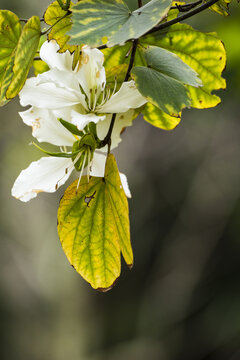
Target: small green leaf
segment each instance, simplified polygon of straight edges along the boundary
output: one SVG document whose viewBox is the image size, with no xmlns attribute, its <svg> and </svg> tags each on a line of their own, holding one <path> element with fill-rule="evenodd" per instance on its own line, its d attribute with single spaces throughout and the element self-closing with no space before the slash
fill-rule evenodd
<svg viewBox="0 0 240 360">
<path fill-rule="evenodd" d="M 72 24 L 71 23 L 71 14 L 64 10 L 60 7 L 58 2 L 54 1 L 53 3 L 48 6 L 44 15 L 44 19 L 45 23 L 51 26 L 54 25 L 48 35 L 48 41 L 55 39 L 60 47 L 59 53 L 69 50 L 71 53 L 76 50 L 76 46 L 71 45 L 67 44 L 71 36 L 65 34 L 71 29 Z"/>
<path fill-rule="evenodd" d="M 81 180 L 79 188 L 77 190 L 77 180 L 66 190 L 63 197 L 60 202 L 58 213 L 58 231 L 60 240 L 64 251 L 70 263 L 83 278 L 90 283 L 93 288 L 105 291 L 110 289 L 116 280 L 120 276 L 121 266 L 121 260 L 120 255 L 122 254 L 127 264 L 131 267 L 133 263 L 133 257 L 130 239 L 128 202 L 122 186 L 116 162 L 114 157 L 111 153 L 107 159 L 104 178 L 92 177 L 88 183 L 86 175 Z"/>
<path fill-rule="evenodd" d="M 77 126 L 76 126 L 71 123 L 60 118 L 58 119 L 63 126 L 73 134 L 80 136 L 83 136 L 84 133 L 82 131 L 78 130 Z"/>
<path fill-rule="evenodd" d="M 197 108 L 206 108 L 216 106 L 220 101 L 220 97 L 211 94 L 213 90 L 217 90 L 222 88 L 226 88 L 226 81 L 220 76 L 226 65 L 226 55 L 223 43 L 218 39 L 216 33 L 203 33 L 195 30 L 190 26 L 186 24 L 176 24 L 168 28 L 154 34 L 143 37 L 140 42 L 145 46 L 150 45 L 156 45 L 175 53 L 177 55 L 188 65 L 197 72 L 203 84 L 203 87 L 196 88 L 188 86 L 189 93 L 192 100 L 191 106 Z"/>
<path fill-rule="evenodd" d="M 40 21 L 39 17 L 33 16 L 27 23 L 24 27 L 20 37 L 18 43 L 15 56 L 13 70 L 13 76 L 10 84 L 7 90 L 6 95 L 7 98 L 12 98 L 16 96 L 22 88 L 26 80 L 29 70 L 32 65 L 33 60 L 37 50 L 41 34 Z"/>
<path fill-rule="evenodd" d="M 173 129 L 179 124 L 181 120 L 181 116 L 171 116 L 162 111 L 157 107 L 151 104 L 152 103 L 147 103 L 143 110 L 142 111 L 144 120 L 145 120 L 154 126 L 164 130 L 171 130 Z"/>
<path fill-rule="evenodd" d="M 71 38 L 70 44 L 78 44 L 82 42 L 95 47 L 107 42 L 107 46 L 111 47 L 118 44 L 122 44 L 131 39 L 137 39 L 161 21 L 167 14 L 171 5 L 171 0 L 152 0 L 142 7 L 131 12 L 125 2 L 121 0 L 82 0 L 70 8 L 73 13 L 72 22 L 73 20 L 73 25 L 69 34 Z"/>
<path fill-rule="evenodd" d="M 16 48 L 21 32 L 21 25 L 19 20 L 17 16 L 13 13 L 7 10 L 1 10 L 0 13 L 0 106 L 5 105 L 8 101 L 5 96 L 8 87 L 11 81 L 13 75 L 12 70 Z"/>
<path fill-rule="evenodd" d="M 187 90 L 185 86 L 179 81 L 156 70 L 141 66 L 143 67 L 134 67 L 131 73 L 133 78 L 140 93 L 151 103 L 159 108 L 166 113 L 170 115 L 178 115 L 182 108 L 190 106 L 191 102 L 189 98 Z"/>
</svg>

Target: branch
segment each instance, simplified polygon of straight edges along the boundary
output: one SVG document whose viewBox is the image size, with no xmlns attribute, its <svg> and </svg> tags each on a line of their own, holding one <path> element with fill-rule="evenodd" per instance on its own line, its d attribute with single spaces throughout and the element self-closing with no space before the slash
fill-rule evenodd
<svg viewBox="0 0 240 360">
<path fill-rule="evenodd" d="M 180 16 L 176 18 L 161 24 L 155 27 L 146 33 L 145 32 L 144 36 L 155 32 L 161 30 L 186 19 L 193 16 L 198 13 L 199 13 L 208 8 L 220 0 L 211 0 L 197 8 L 192 10 L 187 13 Z"/>
<path fill-rule="evenodd" d="M 166 28 L 172 25 L 180 22 L 188 18 L 193 16 L 198 13 L 199 13 L 208 8 L 218 1 L 220 0 L 211 0 L 197 8 L 190 11 L 189 12 L 171 20 L 161 24 L 153 28 L 143 35 L 144 36 L 155 32 Z M 186 5 L 181 5 L 181 9 L 185 9 L 183 10 L 178 10 L 181 11 L 189 11 L 187 10 L 186 10 L 188 5 L 189 6 L 194 7 L 203 2 L 200 0 Z M 107 44 L 105 44 L 98 47 L 99 51 L 107 48 Z M 130 39 L 127 41 L 132 41 L 135 39 Z M 180 5 L 176 6 L 177 9 Z M 175 8 L 175 7 L 172 7 L 172 9 Z"/>
</svg>

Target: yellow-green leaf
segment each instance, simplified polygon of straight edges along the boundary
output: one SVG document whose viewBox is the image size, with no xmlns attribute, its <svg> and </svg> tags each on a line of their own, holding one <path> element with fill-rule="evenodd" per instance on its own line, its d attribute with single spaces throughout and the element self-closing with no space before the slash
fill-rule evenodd
<svg viewBox="0 0 240 360">
<path fill-rule="evenodd" d="M 216 2 L 218 3 L 213 4 L 209 9 L 223 16 L 228 16 L 229 14 L 229 5 L 231 2 L 231 0 L 220 0 Z"/>
<path fill-rule="evenodd" d="M 211 92 L 213 91 L 226 88 L 226 81 L 221 76 L 226 64 L 226 55 L 223 43 L 220 41 L 215 33 L 203 33 L 195 30 L 190 26 L 186 24 L 176 24 L 168 28 L 151 35 L 146 36 L 141 39 L 141 43 L 145 45 L 150 45 L 159 46 L 173 52 L 177 55 L 187 64 L 198 73 L 203 85 L 202 87 L 196 88 L 188 86 L 189 93 L 192 100 L 191 106 L 197 108 L 207 108 L 216 106 L 221 101 L 219 97 Z"/>
<path fill-rule="evenodd" d="M 69 34 L 71 38 L 70 44 L 79 44 L 80 41 L 95 47 L 107 42 L 107 46 L 111 47 L 118 44 L 122 44 L 131 39 L 137 39 L 161 21 L 166 16 L 171 5 L 171 0 L 152 0 L 142 7 L 131 12 L 126 3 L 121 0 L 82 0 L 70 8 L 73 13 L 72 22 L 73 20 L 73 25 Z"/>
<path fill-rule="evenodd" d="M 111 153 L 107 159 L 104 178 L 92 177 L 88 183 L 86 175 L 81 180 L 79 188 L 77 190 L 77 179 L 73 184 L 69 186 L 60 202 L 58 213 L 58 231 L 60 240 L 64 251 L 70 263 L 75 269 L 93 288 L 105 291 L 110 289 L 120 274 L 121 268 L 121 260 L 120 255 L 122 254 L 127 264 L 131 267 L 133 263 L 133 257 L 130 239 L 128 202 L 122 186 L 116 162 L 114 157 Z"/>
<path fill-rule="evenodd" d="M 36 77 L 37 75 L 45 72 L 49 70 L 49 67 L 44 61 L 40 60 L 36 60 L 33 62 L 34 74 Z"/>
<path fill-rule="evenodd" d="M 71 53 L 76 50 L 76 46 L 70 45 L 68 43 L 70 36 L 65 34 L 71 29 L 72 24 L 71 23 L 71 15 L 66 11 L 62 9 L 57 1 L 54 1 L 53 3 L 49 5 L 44 15 L 44 19 L 45 23 L 51 26 L 54 25 L 48 35 L 48 40 L 50 40 L 55 39 L 59 45 L 60 47 L 59 53 L 64 52 L 68 49 Z"/>
<path fill-rule="evenodd" d="M 173 129 L 180 123 L 181 119 L 180 113 L 179 116 L 173 116 L 169 115 L 162 111 L 157 107 L 151 104 L 152 103 L 147 103 L 143 110 L 142 111 L 144 120 L 145 120 L 154 126 L 164 130 L 171 130 Z"/>
<path fill-rule="evenodd" d="M 6 95 L 6 91 L 11 81 L 13 75 L 12 68 L 14 63 L 14 59 L 16 47 L 21 33 L 21 25 L 19 20 L 17 16 L 13 13 L 7 10 L 1 10 L 0 13 L 0 106 L 5 105 L 8 101 L 5 96 Z"/>
<path fill-rule="evenodd" d="M 16 96 L 19 92 L 23 86 L 27 77 L 29 70 L 32 65 L 33 60 L 37 50 L 41 34 L 40 21 L 39 17 L 33 15 L 29 20 L 24 27 L 18 42 L 15 55 L 14 61 L 13 72 L 13 76 L 10 84 L 7 90 L 6 95 L 7 98 L 12 98 Z"/>
</svg>

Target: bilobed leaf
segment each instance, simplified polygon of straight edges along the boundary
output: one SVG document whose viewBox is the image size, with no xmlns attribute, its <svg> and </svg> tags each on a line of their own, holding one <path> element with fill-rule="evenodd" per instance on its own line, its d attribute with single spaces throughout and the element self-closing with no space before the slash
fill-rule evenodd
<svg viewBox="0 0 240 360">
<path fill-rule="evenodd" d="M 183 83 L 191 86 L 198 87 L 202 85 L 201 81 L 198 77 L 198 75 L 191 67 L 186 64 L 175 54 L 165 49 L 155 46 L 148 46 L 147 48 L 142 50 L 147 64 L 150 67 L 162 73 Z"/>
<path fill-rule="evenodd" d="M 108 44 L 109 47 L 113 46 L 117 44 L 122 44 L 126 41 L 130 39 L 137 39 L 160 22 L 167 14 L 170 8 L 172 0 L 152 0 L 142 7 L 138 9 L 133 11 L 121 28 L 115 33 L 110 37 Z"/>
<path fill-rule="evenodd" d="M 191 106 L 197 108 L 203 108 L 214 107 L 220 102 L 220 98 L 214 94 L 212 96 L 212 91 L 227 87 L 226 86 L 226 82 L 221 76 L 226 64 L 226 55 L 223 43 L 218 39 L 216 33 L 203 33 L 195 30 L 190 26 L 186 24 L 176 24 L 168 28 L 153 34 L 142 37 L 141 42 L 144 46 L 149 45 L 156 45 L 175 53 L 177 55 L 188 65 L 197 72 L 204 86 L 197 88 L 188 85 L 189 94 L 192 100 Z"/>
<path fill-rule="evenodd" d="M 45 23 L 51 26 L 54 25 L 48 35 L 48 39 L 49 41 L 53 39 L 55 39 L 59 45 L 60 46 L 59 53 L 64 52 L 68 49 L 71 53 L 76 50 L 76 46 L 70 45 L 68 43 L 70 36 L 66 34 L 71 28 L 72 24 L 71 23 L 71 16 L 68 12 L 63 10 L 59 5 L 58 1 L 54 1 L 53 3 L 49 5 L 44 15 L 44 19 Z"/>
<path fill-rule="evenodd" d="M 129 220 L 128 202 L 122 186 L 116 162 L 114 157 L 111 153 L 106 160 L 105 178 L 92 177 L 88 183 L 86 175 L 81 180 L 79 188 L 77 190 L 77 180 L 66 190 L 63 197 L 60 202 L 58 213 L 58 232 L 63 249 L 70 263 L 83 278 L 90 283 L 93 288 L 105 291 L 110 289 L 120 274 L 121 266 L 120 255 L 122 254 L 127 264 L 132 267 L 133 261 L 133 255 L 130 241 Z"/>
<path fill-rule="evenodd" d="M 161 21 L 167 14 L 171 5 L 171 0 L 152 0 L 142 7 L 131 12 L 126 3 L 121 0 L 82 0 L 70 8 L 73 13 L 72 22 L 73 20 L 73 25 L 69 34 L 71 38 L 70 44 L 77 44 L 80 42 L 86 43 L 92 46 L 98 46 L 106 42 L 107 38 L 107 46 L 111 47 L 118 44 L 122 44 L 131 39 L 137 39 Z"/>
<path fill-rule="evenodd" d="M 13 75 L 12 70 L 14 62 L 15 51 L 21 32 L 21 25 L 19 20 L 17 16 L 13 13 L 7 10 L 1 10 L 0 13 L 0 106 L 5 105 L 8 101 L 5 96 L 6 95 L 6 91 L 11 81 Z"/>
<path fill-rule="evenodd" d="M 23 86 L 27 77 L 29 70 L 32 65 L 33 60 L 37 50 L 41 34 L 40 21 L 39 17 L 33 15 L 29 20 L 24 27 L 18 42 L 15 55 L 14 61 L 13 72 L 13 76 L 10 84 L 7 90 L 6 95 L 7 98 L 12 98 L 16 96 L 19 92 Z"/>
<path fill-rule="evenodd" d="M 179 116 L 172 116 L 167 114 L 155 106 L 150 103 L 147 103 L 143 110 L 142 109 L 143 118 L 152 125 L 161 129 L 166 130 L 171 130 L 175 128 L 180 122 L 181 120 L 181 114 L 177 115 Z"/>
</svg>

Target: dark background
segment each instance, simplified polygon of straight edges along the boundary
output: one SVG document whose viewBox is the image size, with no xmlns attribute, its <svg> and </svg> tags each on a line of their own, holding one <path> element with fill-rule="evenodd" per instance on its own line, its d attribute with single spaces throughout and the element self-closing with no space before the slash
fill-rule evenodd
<svg viewBox="0 0 240 360">
<path fill-rule="evenodd" d="M 174 131 L 167 132 L 154 128 L 139 117 L 123 136 L 123 141 L 116 154 L 120 170 L 127 174 L 133 197 L 130 204 L 132 243 L 135 256 L 135 265 L 130 272 L 123 262 L 122 274 L 116 286 L 108 293 L 100 293 L 93 290 L 70 266 L 62 250 L 57 234 L 56 219 L 58 203 L 64 187 L 55 194 L 40 194 L 37 199 L 25 204 L 11 197 L 11 187 L 19 172 L 42 155 L 28 144 L 31 140 L 31 129 L 23 124 L 17 112 L 21 110 L 17 99 L 0 110 L 1 123 L 0 142 L 1 155 L 0 162 L 0 238 L 1 242 L 0 267 L 0 360 L 19 360 L 123 360 L 240 360 L 240 135 L 240 6 L 235 2 L 231 7 L 231 17 L 224 18 L 207 10 L 189 21 L 195 28 L 204 31 L 216 31 L 225 43 L 228 55 L 228 63 L 224 76 L 227 80 L 227 90 L 218 92 L 222 98 L 222 103 L 214 109 L 184 111 L 182 121 Z M 1 0 L 1 8 L 13 10 L 21 17 L 28 17 L 34 14 L 41 16 L 49 1 L 11 0 Z"/>
</svg>

